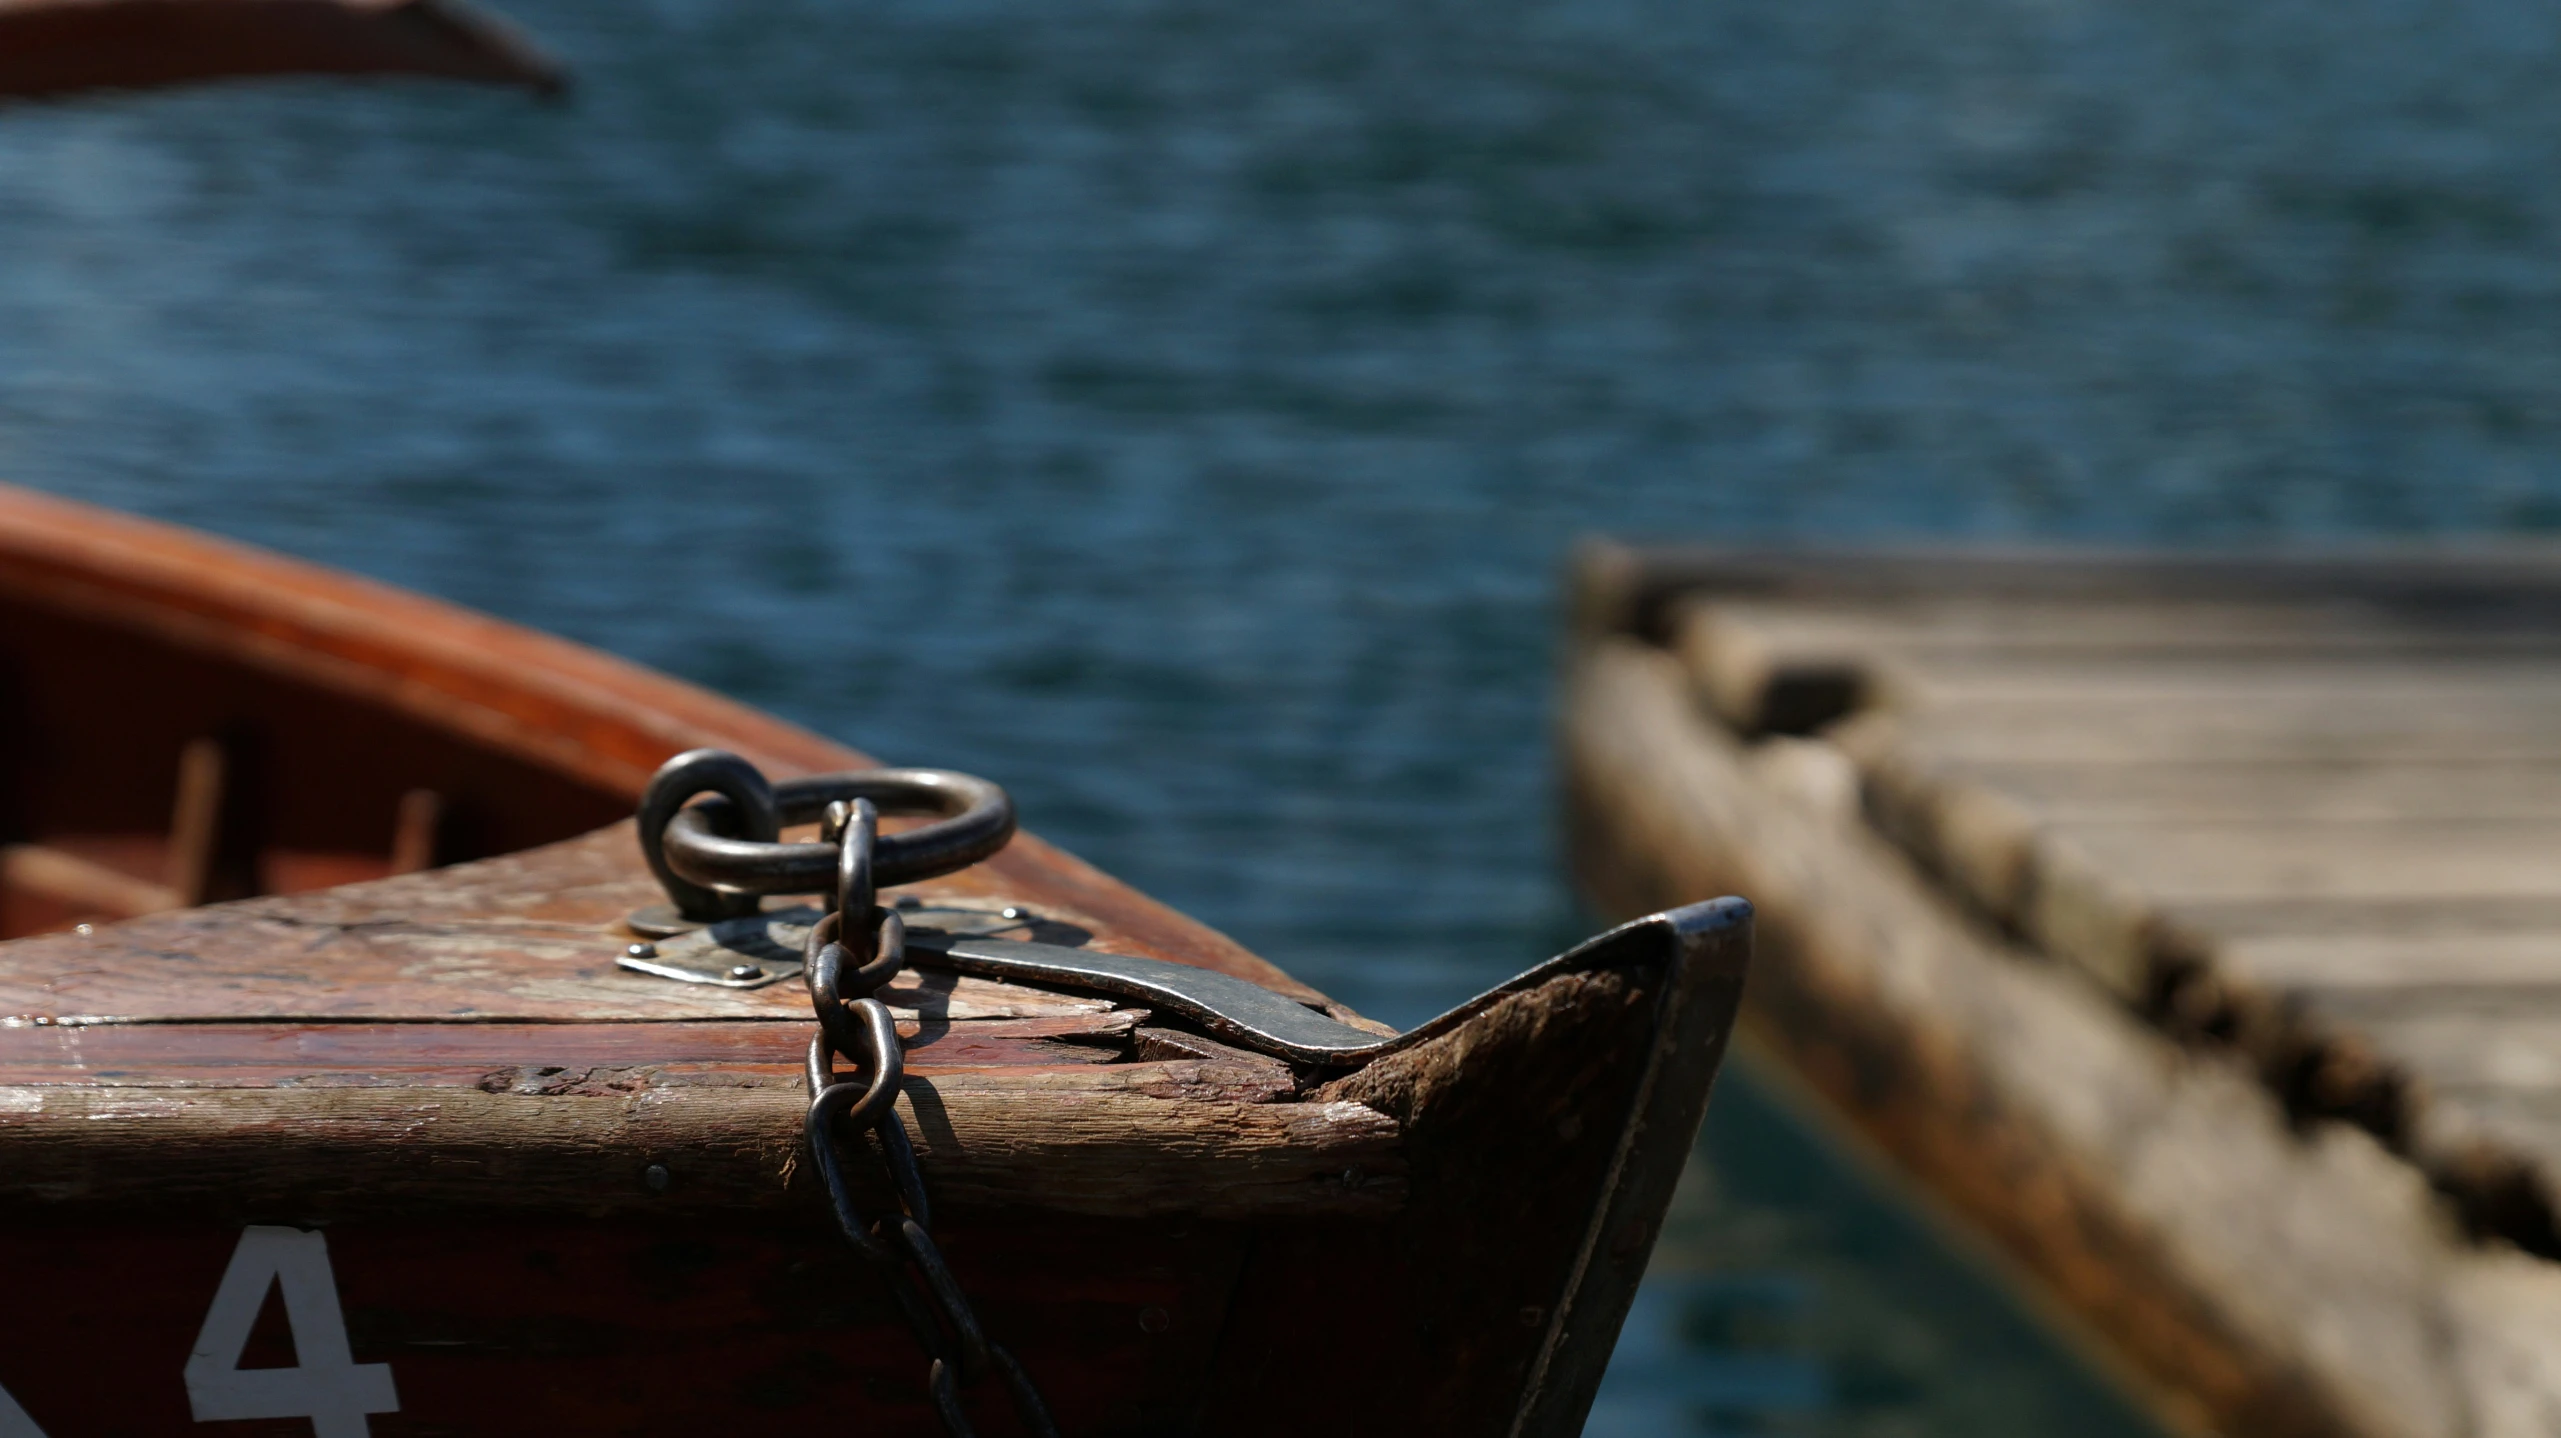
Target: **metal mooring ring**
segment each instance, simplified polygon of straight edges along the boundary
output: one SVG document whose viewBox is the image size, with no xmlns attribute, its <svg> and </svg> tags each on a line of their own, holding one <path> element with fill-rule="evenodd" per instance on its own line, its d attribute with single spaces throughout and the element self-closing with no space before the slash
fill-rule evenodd
<svg viewBox="0 0 2561 1438">
<path fill-rule="evenodd" d="M 681 753 L 667 760 L 655 773 L 646 790 L 636 818 L 644 860 L 680 913 L 691 919 L 713 920 L 755 913 L 756 901 L 752 894 L 725 892 L 690 881 L 673 871 L 664 850 L 663 836 L 671 820 L 693 799 L 705 793 L 721 796 L 701 807 L 706 817 L 748 840 L 769 844 L 778 839 L 783 820 L 774 790 L 759 770 L 738 755 L 707 747 Z"/>
<path fill-rule="evenodd" d="M 695 751 L 670 762 L 653 782 L 641 810 L 642 844 L 669 895 L 690 915 L 683 888 L 735 899 L 771 893 L 831 893 L 837 881 L 839 844 L 774 842 L 780 826 L 816 821 L 831 802 L 869 798 L 883 814 L 940 814 L 941 821 L 878 839 L 874 856 L 875 882 L 883 887 L 913 882 L 966 868 L 1002 850 L 1015 831 L 1014 805 L 1000 786 L 972 775 L 933 769 L 883 769 L 806 777 L 770 787 L 778 825 L 759 836 L 739 820 L 740 799 L 700 775 L 730 770 L 709 767 L 713 757 L 732 761 L 749 775 L 757 772 L 744 761 L 717 751 Z M 672 802 L 658 804 L 661 781 L 688 760 L 695 764 L 667 784 L 691 786 Z M 718 796 L 687 805 L 684 800 L 708 790 Z"/>
</svg>

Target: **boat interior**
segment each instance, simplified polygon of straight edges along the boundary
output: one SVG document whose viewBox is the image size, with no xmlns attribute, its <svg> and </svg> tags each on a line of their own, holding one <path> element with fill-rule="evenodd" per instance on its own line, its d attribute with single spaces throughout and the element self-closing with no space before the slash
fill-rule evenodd
<svg viewBox="0 0 2561 1438">
<path fill-rule="evenodd" d="M 228 899 L 315 889 L 520 849 L 585 832 L 630 813 L 630 796 L 498 745 L 484 745 L 408 713 L 284 673 L 192 648 L 183 638 L 0 593 L 0 915 L 0 939 Z"/>
</svg>

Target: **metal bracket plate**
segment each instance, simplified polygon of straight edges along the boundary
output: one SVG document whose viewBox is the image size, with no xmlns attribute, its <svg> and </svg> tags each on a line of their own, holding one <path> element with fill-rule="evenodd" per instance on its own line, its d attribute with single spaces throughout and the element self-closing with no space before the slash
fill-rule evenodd
<svg viewBox="0 0 2561 1438">
<path fill-rule="evenodd" d="M 1623 924 L 1402 1034 L 1382 1034 L 1343 1024 L 1297 1000 L 1230 975 L 1179 963 L 1008 937 L 1036 931 L 1041 921 L 1027 911 L 905 907 L 909 963 L 921 967 L 1124 998 L 1178 1018 L 1251 1050 L 1314 1067 L 1351 1067 L 1445 1033 L 1494 1003 L 1560 973 L 1629 963 L 1690 941 L 1693 936 L 1749 924 L 1749 905 L 1732 899 L 1693 905 Z M 717 923 L 652 946 L 638 943 L 619 962 L 623 968 L 685 982 L 751 989 L 800 975 L 805 937 L 821 911 L 807 906 Z"/>
<path fill-rule="evenodd" d="M 684 929 L 656 941 L 630 944 L 616 962 L 625 970 L 680 982 L 736 989 L 755 989 L 802 975 L 807 935 L 822 913 L 815 907 L 801 905 Z M 909 924 L 944 934 L 987 935 L 1032 933 L 1037 919 L 1021 908 L 988 909 L 902 905 L 898 911 Z"/>
<path fill-rule="evenodd" d="M 1297 1000 L 1232 976 L 1185 964 L 1030 940 L 1042 920 L 1017 906 L 999 910 L 901 905 L 911 966 L 1118 997 L 1193 1023 L 1209 1033 L 1292 1061 L 1323 1066 L 1356 1063 L 1394 1039 L 1339 1022 Z M 633 943 L 617 961 L 623 969 L 681 982 L 737 989 L 756 989 L 802 975 L 806 938 L 822 911 L 804 906 L 716 922 L 651 943 Z"/>
</svg>

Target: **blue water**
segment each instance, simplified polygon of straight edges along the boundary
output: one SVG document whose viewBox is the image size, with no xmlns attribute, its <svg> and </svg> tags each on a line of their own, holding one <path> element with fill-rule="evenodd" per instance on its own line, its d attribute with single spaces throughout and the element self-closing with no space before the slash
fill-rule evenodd
<svg viewBox="0 0 2561 1438">
<path fill-rule="evenodd" d="M 1275 7 L 1188 0 L 520 0 L 583 81 L 566 108 L 462 88 L 295 83 L 0 111 L 0 477 L 205 526 L 479 605 L 699 679 L 895 759 L 980 770 L 1011 786 L 1034 826 L 1386 1019 L 1408 1022 L 1571 939 L 1584 924 L 1555 875 L 1545 741 L 1558 564 L 1579 530 L 1769 540 L 1927 534 L 2179 543 L 2561 524 L 2559 11 L 2473 0 L 1946 0 L 1926 6 L 1859 0 L 1310 0 Z M 1594 1431 L 1883 1435 L 2140 1431 L 2109 1387 L 1967 1259 L 1749 1079 L 1725 1090 Z"/>
</svg>

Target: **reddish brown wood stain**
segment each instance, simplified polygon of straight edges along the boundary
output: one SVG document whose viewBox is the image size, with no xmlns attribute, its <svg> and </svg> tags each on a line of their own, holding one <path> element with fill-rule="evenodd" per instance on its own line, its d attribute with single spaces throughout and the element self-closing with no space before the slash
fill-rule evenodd
<svg viewBox="0 0 2561 1438">
<path fill-rule="evenodd" d="M 258 1087 L 308 1083 L 395 1082 L 404 1087 L 486 1087 L 646 1066 L 660 1082 L 689 1072 L 741 1081 L 799 1083 L 809 1027 L 795 1022 L 669 1022 L 643 1026 L 555 1024 L 253 1024 L 49 1026 L 0 1029 L 0 1086 L 49 1084 Z M 901 1022 L 909 1071 L 924 1075 L 970 1068 L 1107 1062 L 1121 1056 L 1143 1010 L 1029 1019 Z"/>
<path fill-rule="evenodd" d="M 705 745 L 732 748 L 779 778 L 869 765 L 868 757 L 747 707 L 597 652 L 427 598 L 186 531 L 0 485 L 0 745 L 11 761 L 0 777 L 0 840 L 122 844 L 132 873 L 154 881 L 183 742 L 208 732 L 249 731 L 267 755 L 256 803 L 275 869 L 301 863 L 314 879 L 325 863 L 385 865 L 400 794 L 423 787 L 444 794 L 453 813 L 446 860 L 511 852 L 585 833 L 630 812 L 650 772 L 671 753 Z M 1009 895 L 1093 916 L 1139 952 L 1205 965 L 1302 995 L 1311 991 L 1240 946 L 1025 833 L 1001 856 L 947 885 L 950 893 Z M 64 917 L 30 896 L 0 895 L 0 936 Z"/>
<path fill-rule="evenodd" d="M 294 74 L 418 74 L 558 90 L 564 82 L 559 69 L 520 37 L 452 0 L 0 0 L 0 96 L 57 96 L 87 89 L 155 86 L 236 76 Z"/>
<path fill-rule="evenodd" d="M 855 752 L 663 676 L 442 604 L 163 527 L 0 488 L 0 842 L 39 859 L 1 899 L 0 964 L 0 1382 L 55 1438 L 195 1431 L 181 1371 L 244 1224 L 323 1225 L 356 1362 L 390 1364 L 401 1409 L 368 1420 L 375 1435 L 928 1434 L 924 1359 L 833 1226 L 799 1134 L 809 1000 L 795 981 L 738 991 L 623 972 L 624 914 L 658 899 L 625 816 L 664 757 L 700 745 L 736 750 L 777 778 L 867 765 Z M 916 970 L 885 990 L 910 1050 L 902 1095 L 947 1254 L 995 1336 L 1019 1350 L 1070 1435 L 1574 1432 L 1650 1241 L 1596 1237 L 1627 1192 L 1659 1217 L 1738 998 L 1745 932 L 1673 941 L 1666 926 L 1592 971 L 1564 966 L 1448 1031 L 1335 1085 L 1191 1036 L 1135 1037 L 1150 1015 L 1101 1000 Z M 992 862 L 912 889 L 927 905 L 1026 909 L 1101 948 L 1212 968 L 1324 1005 L 1323 998 L 1230 941 L 1025 834 Z M 70 930 L 83 903 L 172 889 L 170 853 L 205 855 L 212 827 L 171 822 L 183 750 L 197 817 L 219 752 L 225 873 L 253 872 L 263 895 Z M 326 888 L 389 868 L 396 815 L 421 791 L 446 815 L 437 870 Z M 221 1422 L 244 1436 L 310 1433 L 297 1419 Z M 976 1404 L 986 1434 L 1018 1431 L 992 1393 Z M 874 1162 L 854 1175 L 867 1203 L 887 1197 Z"/>
<path fill-rule="evenodd" d="M 873 1274 L 824 1226 L 756 1218 L 735 1224 L 548 1221 L 507 1225 L 339 1225 L 325 1231 L 356 1362 L 390 1364 L 401 1409 L 369 1420 L 379 1437 L 542 1438 L 683 1432 L 748 1436 L 844 1431 L 924 1437 L 937 1431 L 925 1401 L 924 1362 Z M 942 1224 L 955 1268 L 992 1330 L 1010 1340 L 1070 1434 L 1167 1432 L 1185 1428 L 1200 1403 L 1242 1244 L 1234 1230 L 1028 1216 L 985 1225 L 957 1217 Z M 253 1438 L 309 1438 L 308 1419 L 238 1421 L 197 1429 L 181 1373 L 239 1233 L 235 1228 L 64 1226 L 0 1239 L 0 1262 L 13 1294 L 45 1294 L 43 1324 L 10 1323 L 0 1382 L 47 1432 L 79 1438 L 134 1438 L 204 1430 Z M 992 1392 L 973 1406 L 990 1436 L 1019 1432 Z M 284 1358 L 270 1339 L 249 1355 Z"/>
</svg>

